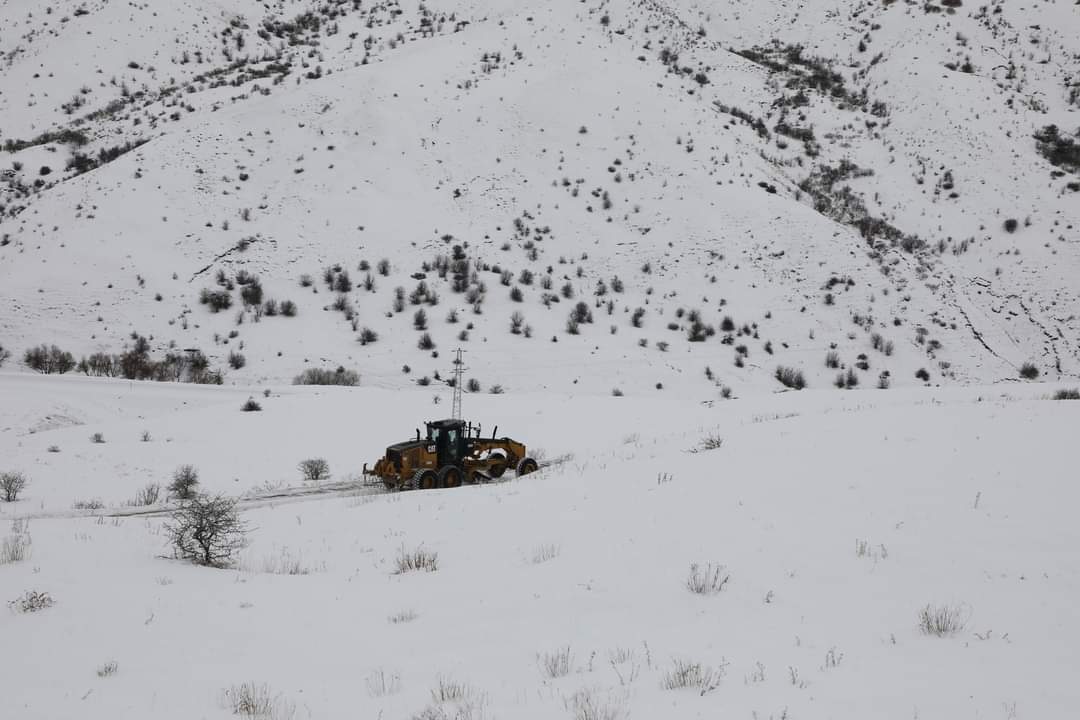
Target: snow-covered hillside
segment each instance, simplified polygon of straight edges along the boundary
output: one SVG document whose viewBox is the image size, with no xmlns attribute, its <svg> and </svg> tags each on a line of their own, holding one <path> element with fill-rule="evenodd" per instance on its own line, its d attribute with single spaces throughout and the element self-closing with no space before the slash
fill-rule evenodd
<svg viewBox="0 0 1080 720">
<path fill-rule="evenodd" d="M 215 0 L 160 2 L 0 0 L 0 695 L 0 719 L 515 720 L 738 717 L 751 720 L 1069 717 L 1077 705 L 1080 581 L 1072 447 L 1080 422 L 1080 8 L 1075 1 L 825 0 Z M 465 418 L 526 444 L 540 472 L 452 488 L 391 492 L 361 472 L 426 421 L 450 416 L 459 349 Z M 185 519 L 205 507 L 220 524 L 221 556 L 197 557 Z"/>
<path fill-rule="evenodd" d="M 1064 141 L 1077 128 L 1077 7 L 1064 1 L 1027 8 L 864 3 L 843 11 L 824 3 L 507 2 L 178 5 L 157 9 L 102 2 L 32 13 L 20 3 L 3 7 L 2 133 L 9 150 L 0 253 L 0 344 L 15 356 L 44 341 L 80 356 L 122 352 L 141 334 L 156 361 L 173 349 L 199 348 L 228 383 L 280 382 L 313 365 L 358 370 L 364 383 L 394 388 L 449 369 L 445 351 L 461 345 L 482 388 L 641 393 L 677 387 L 704 396 L 777 388 L 776 366 L 800 369 L 811 387 L 830 385 L 843 368 L 853 367 L 860 386 L 930 384 L 1015 379 L 1026 361 L 1051 379 L 1080 371 L 1077 278 L 1080 234 L 1075 167 L 1048 164 L 1032 136 L 1053 123 Z M 413 314 L 424 308 L 434 348 L 419 349 Z M 265 316 L 267 299 L 296 303 L 296 317 Z M 199 303 L 205 290 L 228 293 L 228 310 Z M 241 300 L 238 277 L 257 278 L 262 291 Z M 348 282 L 322 280 L 333 266 L 349 274 Z M 567 318 L 580 301 L 578 329 L 571 335 Z M 229 368 L 229 353 L 243 354 L 244 368 Z M 840 368 L 825 366 L 828 351 L 838 352 Z"/>
</svg>

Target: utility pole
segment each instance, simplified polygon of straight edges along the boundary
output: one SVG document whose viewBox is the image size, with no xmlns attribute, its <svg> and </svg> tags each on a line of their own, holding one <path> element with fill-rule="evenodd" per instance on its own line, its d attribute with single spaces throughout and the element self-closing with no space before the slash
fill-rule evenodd
<svg viewBox="0 0 1080 720">
<path fill-rule="evenodd" d="M 464 367 L 462 356 L 463 351 L 458 347 L 454 361 L 453 362 L 454 366 L 453 373 L 454 382 L 453 387 L 452 414 L 453 419 L 458 420 L 462 420 L 462 391 Z"/>
</svg>

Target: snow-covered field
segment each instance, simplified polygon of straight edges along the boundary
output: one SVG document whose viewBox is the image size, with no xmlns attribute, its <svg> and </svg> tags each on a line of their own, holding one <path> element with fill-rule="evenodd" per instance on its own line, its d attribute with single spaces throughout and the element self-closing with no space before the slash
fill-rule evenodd
<svg viewBox="0 0 1080 720">
<path fill-rule="evenodd" d="M 4 532 L 16 520 L 31 539 L 29 558 L 0 568 L 3 600 L 47 591 L 56 604 L 37 613 L 0 612 L 2 715 L 13 718 L 227 718 L 224 692 L 247 681 L 267 690 L 281 718 L 628 718 L 632 717 L 1031 718 L 1061 716 L 1077 705 L 1075 645 L 1080 641 L 1080 534 L 1072 515 L 1077 496 L 1071 450 L 1080 418 L 1080 403 L 1047 399 L 1051 388 L 1011 387 L 847 393 L 808 390 L 712 405 L 627 397 L 485 396 L 469 405 L 470 414 L 563 460 L 527 478 L 447 490 L 385 494 L 362 488 L 248 504 L 249 542 L 234 569 L 208 569 L 172 559 L 159 516 L 127 516 L 123 502 L 149 481 L 165 482 L 178 463 L 196 464 L 207 489 L 243 494 L 267 483 L 276 490 L 304 486 L 295 464 L 306 457 L 327 457 L 336 489 L 414 419 L 439 415 L 428 393 L 336 388 L 271 393 L 261 413 L 240 413 L 244 392 L 82 379 L 32 379 L 5 375 L 0 457 L 32 479 L 20 501 L 0 504 Z M 962 625 L 944 638 L 920 632 L 920 612 L 925 606 L 954 608 Z M 702 596 L 687 589 L 692 564 L 722 566 L 723 590 Z M 420 548 L 437 554 L 437 571 L 394 574 L 398 553 Z M 701 663 L 705 688 L 664 689 L 678 662 Z M 89 514 L 71 509 L 73 501 L 101 497 L 107 507 Z M 465 699 L 436 702 L 441 682 L 450 698 L 462 687 Z M 720 448 L 696 451 L 707 437 L 723 439 Z M 30 433 L 29 417 L 54 421 Z"/>
<path fill-rule="evenodd" d="M 1080 531 L 1073 520 L 1080 402 L 1053 396 L 1080 387 L 1080 11 L 1074 0 L 1032 2 L 758 0 L 182 0 L 166 3 L 0 1 L 0 488 L 19 472 L 29 483 L 0 507 L 0 720 L 110 719 L 619 720 L 664 718 L 998 720 L 1071 717 L 1080 705 Z M 361 469 L 426 421 L 450 416 L 453 357 L 464 350 L 464 417 L 524 442 L 544 466 L 537 474 L 451 489 L 391 494 L 362 482 Z M 199 491 L 237 501 L 247 545 L 216 569 L 177 559 L 168 531 L 182 502 L 166 488 L 183 465 L 197 471 Z M 311 369 L 358 379 L 352 387 L 292 384 Z M 330 476 L 307 482 L 298 464 L 323 458 Z M 408 557 L 428 570 L 396 572 Z"/>
</svg>

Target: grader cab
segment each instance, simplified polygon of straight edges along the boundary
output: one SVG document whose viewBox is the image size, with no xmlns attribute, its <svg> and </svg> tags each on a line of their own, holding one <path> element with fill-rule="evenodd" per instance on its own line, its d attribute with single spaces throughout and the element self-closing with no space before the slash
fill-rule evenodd
<svg viewBox="0 0 1080 720">
<path fill-rule="evenodd" d="M 426 436 L 422 437 L 418 428 L 415 439 L 391 445 L 371 469 L 365 464 L 363 470 L 364 476 L 382 481 L 389 490 L 427 489 L 457 487 L 464 483 L 471 484 L 501 477 L 507 469 L 513 468 L 519 477 L 538 470 L 537 461 L 528 455 L 525 445 L 507 437 L 496 437 L 497 425 L 490 437 L 481 436 L 481 427 L 456 418 L 426 423 Z"/>
</svg>

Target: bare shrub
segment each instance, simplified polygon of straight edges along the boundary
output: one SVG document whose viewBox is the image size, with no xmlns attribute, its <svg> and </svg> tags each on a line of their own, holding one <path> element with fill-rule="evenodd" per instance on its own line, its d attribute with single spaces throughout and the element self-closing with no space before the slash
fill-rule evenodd
<svg viewBox="0 0 1080 720">
<path fill-rule="evenodd" d="M 249 398 L 242 406 L 241 409 L 244 412 L 258 412 L 262 410 L 262 405 L 253 398 Z"/>
<path fill-rule="evenodd" d="M 389 616 L 388 617 L 388 621 L 392 624 L 399 624 L 411 622 L 418 617 L 417 613 L 414 610 L 408 609 L 406 610 L 402 610 Z"/>
<path fill-rule="evenodd" d="M 295 704 L 285 698 L 280 694 L 276 694 L 271 691 L 268 685 L 248 682 L 239 685 L 235 685 L 223 691 L 222 698 L 222 704 L 235 715 L 251 718 L 259 718 L 263 720 L 291 720 L 295 717 L 296 711 Z"/>
<path fill-rule="evenodd" d="M 47 592 L 35 591 L 27 591 L 22 595 L 8 603 L 9 606 L 13 611 L 21 613 L 28 613 L 37 612 L 52 607 L 55 603 L 54 599 Z"/>
<path fill-rule="evenodd" d="M 778 366 L 775 372 L 775 376 L 778 381 L 786 387 L 798 390 L 804 389 L 806 385 L 805 377 L 801 371 L 793 368 L 782 366 Z"/>
<path fill-rule="evenodd" d="M 548 543 L 537 546 L 532 552 L 531 561 L 534 564 L 539 564 L 553 559 L 559 556 L 561 552 L 561 548 L 555 544 Z"/>
<path fill-rule="evenodd" d="M 156 504 L 159 499 L 161 491 L 161 486 L 156 483 L 150 483 L 137 491 L 130 504 L 133 506 L 150 506 Z"/>
<path fill-rule="evenodd" d="M 98 498 L 91 498 L 93 499 L 77 500 L 72 503 L 72 508 L 76 510 L 99 510 L 105 507 L 102 500 Z"/>
<path fill-rule="evenodd" d="M 437 686 L 431 690 L 433 703 L 419 713 L 412 716 L 412 720 L 482 720 L 487 717 L 486 707 L 488 700 L 486 695 L 463 683 L 441 678 Z"/>
<path fill-rule="evenodd" d="M 90 438 L 91 442 L 95 444 L 104 444 L 106 441 L 103 433 L 97 432 L 92 434 Z"/>
<path fill-rule="evenodd" d="M 318 368 L 309 368 L 293 378 L 293 385 L 326 385 L 355 386 L 359 384 L 360 376 L 356 371 L 346 369 L 342 365 L 333 370 Z"/>
<path fill-rule="evenodd" d="M 199 484 L 198 473 L 195 467 L 191 465 L 181 465 L 174 473 L 171 481 L 167 488 L 170 494 L 174 497 L 181 500 L 187 500 L 192 498 L 195 494 L 197 485 Z"/>
<path fill-rule="evenodd" d="M 368 695 L 373 698 L 377 698 L 395 694 L 401 690 L 401 681 L 400 676 L 396 673 L 389 673 L 381 668 L 372 672 L 366 679 L 366 683 Z"/>
<path fill-rule="evenodd" d="M 165 526 L 166 532 L 177 556 L 191 560 L 202 565 L 220 567 L 231 563 L 236 553 L 245 546 L 247 528 L 239 516 L 236 500 L 220 495 L 214 496 L 198 495 L 186 501 L 171 516 Z"/>
<path fill-rule="evenodd" d="M 611 695 L 602 696 L 598 691 L 588 688 L 583 688 L 564 700 L 565 707 L 572 713 L 574 720 L 620 720 L 624 715 L 623 703 L 617 698 Z"/>
<path fill-rule="evenodd" d="M 716 434 L 708 434 L 700 442 L 695 451 L 707 451 L 719 449 L 723 446 L 724 439 Z"/>
<path fill-rule="evenodd" d="M 1021 367 L 1019 373 L 1022 378 L 1032 380 L 1037 379 L 1040 373 L 1038 367 L 1029 362 L 1025 362 Z"/>
<path fill-rule="evenodd" d="M 664 673 L 661 683 L 662 687 L 667 690 L 672 690 L 692 688 L 699 691 L 702 696 L 716 689 L 719 685 L 725 670 L 724 664 L 715 669 L 698 663 L 675 659 L 672 668 Z"/>
<path fill-rule="evenodd" d="M 256 571 L 268 574 L 296 576 L 311 574 L 312 569 L 304 563 L 301 555 L 295 554 L 287 548 L 283 547 L 278 553 L 264 556 Z M 253 570 L 249 567 L 244 569 Z"/>
<path fill-rule="evenodd" d="M 118 663 L 114 661 L 109 661 L 98 668 L 97 673 L 98 676 L 104 678 L 114 676 L 118 670 Z"/>
<path fill-rule="evenodd" d="M 1053 396 L 1053 400 L 1080 400 L 1080 389 L 1060 389 Z"/>
<path fill-rule="evenodd" d="M 394 574 L 403 574 L 416 571 L 434 572 L 438 570 L 438 553 L 426 551 L 422 546 L 409 552 L 402 545 L 395 560 L 395 569 Z"/>
<path fill-rule="evenodd" d="M 55 345 L 49 346 L 43 344 L 37 347 L 29 349 L 24 354 L 23 361 L 26 366 L 42 374 L 65 374 L 76 367 L 76 361 L 70 352 L 64 351 Z"/>
<path fill-rule="evenodd" d="M 689 575 L 686 581 L 687 588 L 693 593 L 703 595 L 715 594 L 721 592 L 730 580 L 730 576 L 723 565 L 710 563 L 703 568 L 698 563 L 691 563 Z"/>
<path fill-rule="evenodd" d="M 443 677 L 439 677 L 437 686 L 431 690 L 431 694 L 432 698 L 435 703 L 444 703 L 461 701 L 469 697 L 472 693 L 471 688 L 464 683 Z"/>
<path fill-rule="evenodd" d="M 12 534 L 4 537 L 0 542 L 0 565 L 9 564 L 25 560 L 30 557 L 31 544 L 29 534 L 22 532 L 16 532 Z"/>
<path fill-rule="evenodd" d="M 330 471 L 328 462 L 322 458 L 312 458 L 301 461 L 298 466 L 305 481 L 317 481 L 330 477 Z"/>
<path fill-rule="evenodd" d="M 537 653 L 537 662 L 544 677 L 549 679 L 553 679 L 569 675 L 573 669 L 573 658 L 570 647 L 568 646 L 563 648 L 559 648 L 552 652 Z"/>
<path fill-rule="evenodd" d="M 919 630 L 925 634 L 940 637 L 951 636 L 964 628 L 967 620 L 966 614 L 961 607 L 948 605 L 934 606 L 928 604 L 919 611 Z"/>
<path fill-rule="evenodd" d="M 24 474 L 19 472 L 4 472 L 0 474 L 0 492 L 3 496 L 4 502 L 14 502 L 26 486 L 28 482 Z"/>
</svg>

